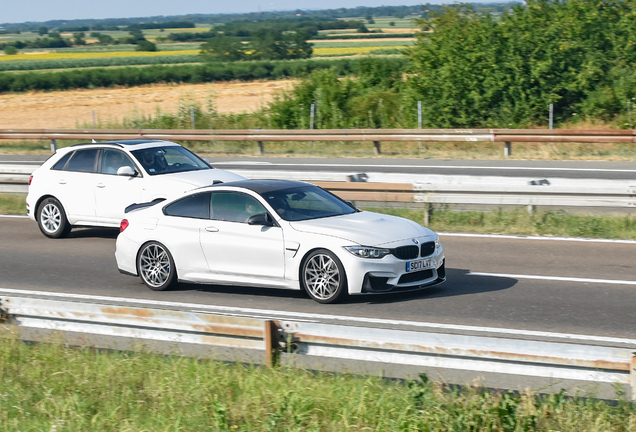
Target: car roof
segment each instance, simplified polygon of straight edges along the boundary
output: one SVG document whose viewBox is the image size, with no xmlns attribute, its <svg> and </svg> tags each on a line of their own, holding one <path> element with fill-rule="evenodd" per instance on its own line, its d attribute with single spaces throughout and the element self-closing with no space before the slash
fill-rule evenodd
<svg viewBox="0 0 636 432">
<path fill-rule="evenodd" d="M 291 180 L 265 179 L 257 179 L 251 180 L 242 180 L 230 182 L 214 184 L 214 185 L 203 187 L 212 189 L 219 187 L 227 186 L 246 189 L 261 194 L 291 188 L 313 186 L 309 183 Z"/>
<path fill-rule="evenodd" d="M 88 143 L 82 143 L 69 146 L 74 148 L 80 146 L 90 146 L 109 145 L 113 145 L 121 147 L 126 146 L 142 146 L 147 147 L 148 143 L 149 144 L 173 145 L 177 146 L 180 145 L 171 141 L 161 140 L 139 139 L 132 139 L 130 140 L 123 140 L 103 141 Z"/>
</svg>

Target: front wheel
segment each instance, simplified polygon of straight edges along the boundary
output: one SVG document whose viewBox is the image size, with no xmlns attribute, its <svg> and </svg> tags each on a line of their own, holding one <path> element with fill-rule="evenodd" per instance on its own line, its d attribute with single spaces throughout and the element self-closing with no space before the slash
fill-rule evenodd
<svg viewBox="0 0 636 432">
<path fill-rule="evenodd" d="M 60 202 L 56 199 L 51 197 L 43 200 L 40 204 L 37 211 L 37 219 L 40 230 L 46 236 L 50 238 L 59 238 L 67 236 L 71 229 L 71 226 L 66 217 L 64 209 Z"/>
<path fill-rule="evenodd" d="M 159 291 L 165 290 L 176 285 L 177 281 L 176 270 L 172 256 L 166 247 L 160 243 L 156 242 L 151 242 L 144 245 L 138 254 L 137 263 L 138 272 L 144 284 L 152 290 Z"/>
<path fill-rule="evenodd" d="M 318 249 L 309 254 L 303 263 L 301 270 L 301 281 L 304 289 L 311 298 L 320 303 L 334 303 L 347 294 L 347 284 L 346 275 L 342 264 L 335 254 L 325 249 Z"/>
</svg>

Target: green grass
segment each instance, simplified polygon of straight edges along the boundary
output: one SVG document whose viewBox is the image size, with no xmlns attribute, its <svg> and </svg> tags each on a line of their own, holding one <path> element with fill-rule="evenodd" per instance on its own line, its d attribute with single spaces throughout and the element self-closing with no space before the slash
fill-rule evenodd
<svg viewBox="0 0 636 432">
<path fill-rule="evenodd" d="M 562 393 L 549 396 L 538 396 L 531 393 L 494 392 L 472 387 L 454 389 L 431 383 L 424 377 L 410 381 L 392 381 L 379 378 L 320 373 L 284 366 L 275 369 L 170 356 L 74 349 L 57 344 L 25 344 L 10 336 L 0 341 L 0 420 L 4 432 L 33 431 L 197 431 L 531 431 L 536 430 L 624 432 L 636 429 L 636 412 L 633 404 L 625 400 L 611 403 L 593 399 L 568 398 Z"/>
<path fill-rule="evenodd" d="M 530 214 L 523 208 L 501 208 L 497 210 L 483 211 L 460 211 L 441 208 L 436 208 L 431 212 L 428 226 L 435 231 L 442 232 L 482 233 L 495 234 L 551 236 L 576 237 L 612 239 L 636 239 L 636 215 L 631 214 L 623 215 L 605 215 L 571 214 L 563 211 L 545 210 L 536 211 Z M 373 211 L 404 217 L 424 225 L 425 211 L 421 209 L 409 209 L 379 207 L 366 209 Z"/>
<path fill-rule="evenodd" d="M 25 203 L 26 195 L 22 194 L 18 194 L 0 193 L 0 214 L 19 215 L 26 215 L 26 205 Z"/>
</svg>

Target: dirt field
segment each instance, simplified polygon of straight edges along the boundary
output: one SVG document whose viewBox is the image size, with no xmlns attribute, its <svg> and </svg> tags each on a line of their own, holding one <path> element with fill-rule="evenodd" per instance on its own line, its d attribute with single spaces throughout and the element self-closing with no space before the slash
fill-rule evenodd
<svg viewBox="0 0 636 432">
<path fill-rule="evenodd" d="M 106 122 L 110 119 L 120 119 L 136 111 L 145 114 L 155 113 L 158 107 L 164 112 L 176 112 L 181 100 L 194 100 L 204 107 L 213 94 L 218 112 L 249 112 L 272 100 L 273 94 L 283 89 L 291 88 L 293 80 L 272 81 L 241 83 L 220 83 L 185 85 L 156 85 L 130 88 L 40 92 L 21 94 L 0 94 L 0 129 L 57 128 L 74 128 L 83 124 L 91 124 L 93 109 L 98 121 Z"/>
</svg>

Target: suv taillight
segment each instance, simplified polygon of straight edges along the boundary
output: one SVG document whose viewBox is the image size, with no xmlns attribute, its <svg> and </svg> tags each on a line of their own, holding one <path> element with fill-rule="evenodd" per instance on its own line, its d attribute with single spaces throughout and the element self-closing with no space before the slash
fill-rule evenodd
<svg viewBox="0 0 636 432">
<path fill-rule="evenodd" d="M 122 221 L 120 223 L 120 233 L 124 231 L 129 225 L 129 223 L 127 219 L 122 219 Z"/>
<path fill-rule="evenodd" d="M 32 182 L 33 178 L 33 175 L 31 175 L 29 179 L 28 184 L 30 186 Z"/>
</svg>

